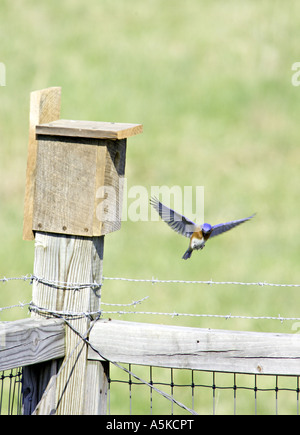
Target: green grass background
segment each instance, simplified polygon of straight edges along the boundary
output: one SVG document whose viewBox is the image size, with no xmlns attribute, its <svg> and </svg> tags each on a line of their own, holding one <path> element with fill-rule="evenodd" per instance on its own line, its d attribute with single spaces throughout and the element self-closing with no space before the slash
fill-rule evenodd
<svg viewBox="0 0 300 435">
<path fill-rule="evenodd" d="M 151 186 L 205 186 L 205 220 L 213 224 L 258 213 L 253 221 L 208 243 L 204 251 L 194 253 L 190 261 L 180 259 L 189 241 L 173 232 L 162 222 L 123 222 L 121 231 L 105 236 L 104 275 L 139 278 L 292 283 L 300 283 L 299 215 L 300 211 L 299 140 L 300 87 L 292 86 L 292 63 L 299 61 L 299 2 L 292 0 L 286 3 L 274 0 L 252 1 L 153 0 L 145 2 L 134 0 L 90 0 L 14 1 L 2 0 L 0 7 L 0 61 L 6 65 L 6 87 L 0 87 L 0 175 L 0 277 L 18 276 L 32 272 L 34 243 L 22 241 L 23 207 L 28 137 L 29 95 L 31 91 L 51 86 L 62 86 L 62 118 L 139 123 L 144 124 L 144 133 L 128 140 L 126 171 L 129 188 L 139 184 L 151 192 Z M 298 288 L 140 284 L 106 281 L 103 287 L 103 302 L 127 303 L 149 295 L 149 300 L 136 308 L 147 311 L 243 315 L 300 317 Z M 298 325 L 292 322 L 242 320 L 126 315 L 121 319 L 215 328 L 297 333 Z M 0 284 L 0 307 L 31 300 L 31 286 L 20 281 Z M 26 310 L 11 309 L 0 312 L 0 320 L 13 320 L 28 315 Z"/>
</svg>

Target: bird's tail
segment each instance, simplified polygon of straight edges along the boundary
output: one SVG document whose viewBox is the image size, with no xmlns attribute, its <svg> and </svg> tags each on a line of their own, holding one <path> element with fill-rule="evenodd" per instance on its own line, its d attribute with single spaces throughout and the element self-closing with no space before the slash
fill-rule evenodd
<svg viewBox="0 0 300 435">
<path fill-rule="evenodd" d="M 187 260 L 188 259 L 191 257 L 193 250 L 189 247 L 185 253 L 184 254 L 182 258 L 183 259 Z"/>
</svg>

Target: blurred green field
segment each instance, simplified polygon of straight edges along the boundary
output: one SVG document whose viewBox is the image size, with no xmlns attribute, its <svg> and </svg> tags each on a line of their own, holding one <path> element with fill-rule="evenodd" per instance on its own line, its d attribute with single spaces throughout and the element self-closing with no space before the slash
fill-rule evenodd
<svg viewBox="0 0 300 435">
<path fill-rule="evenodd" d="M 291 283 L 300 283 L 299 213 L 300 181 L 299 168 L 300 154 L 299 139 L 300 88 L 292 85 L 292 65 L 299 60 L 299 2 L 292 0 L 286 4 L 273 0 L 217 1 L 190 0 L 186 2 L 152 0 L 148 2 L 92 0 L 88 3 L 78 0 L 42 2 L 1 0 L 0 9 L 0 61 L 6 65 L 6 86 L 0 87 L 0 132 L 1 148 L 0 171 L 0 278 L 32 273 L 34 245 L 22 240 L 23 208 L 28 136 L 29 96 L 31 91 L 52 86 L 62 86 L 62 118 L 139 123 L 144 125 L 144 133 L 128 140 L 126 171 L 128 189 L 135 185 L 145 186 L 150 194 L 151 186 L 205 186 L 205 220 L 213 224 L 258 213 L 253 221 L 208 243 L 203 251 L 194 253 L 190 261 L 181 260 L 189 241 L 171 231 L 163 222 L 123 222 L 121 231 L 105 236 L 104 276 L 133 278 Z M 104 281 L 103 302 L 126 303 L 148 296 L 148 300 L 135 308 L 142 311 L 296 317 L 300 317 L 298 306 L 299 292 L 298 288 L 150 284 Z M 280 321 L 125 315 L 121 319 L 215 328 L 281 332 L 296 332 L 298 324 Z M 12 282 L 0 285 L 0 307 L 31 301 L 31 288 L 28 283 Z M 26 309 L 11 309 L 0 312 L 0 321 L 17 319 L 28 315 Z"/>
</svg>

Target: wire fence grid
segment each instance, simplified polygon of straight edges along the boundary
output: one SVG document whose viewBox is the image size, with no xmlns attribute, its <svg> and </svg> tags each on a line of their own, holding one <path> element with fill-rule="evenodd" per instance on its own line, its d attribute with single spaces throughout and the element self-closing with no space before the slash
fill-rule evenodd
<svg viewBox="0 0 300 435">
<path fill-rule="evenodd" d="M 243 414 L 261 415 L 265 414 L 272 415 L 292 414 L 299 415 L 299 376 L 283 376 L 228 373 L 166 368 L 133 366 L 128 365 L 129 370 L 141 373 L 142 376 L 149 379 L 149 383 L 166 392 L 173 398 L 179 397 L 184 399 L 184 403 L 197 414 L 208 414 L 215 415 L 230 414 L 234 415 Z M 175 415 L 188 415 L 188 411 L 179 407 L 172 401 L 168 404 L 162 402 L 161 397 L 151 390 L 145 390 L 144 384 L 134 379 L 129 375 L 112 370 L 109 381 L 109 402 L 108 411 L 110 415 L 122 413 L 131 415 L 142 414 L 161 414 L 163 409 L 166 414 Z M 121 404 L 115 399 L 120 392 L 123 388 L 123 397 L 125 397 Z M 113 393 L 116 385 L 117 394 Z"/>
<path fill-rule="evenodd" d="M 189 415 L 191 409 L 195 414 L 218 415 L 241 415 L 245 414 L 260 415 L 299 415 L 299 399 L 300 391 L 299 376 L 248 375 L 235 373 L 224 373 L 192 370 L 160 368 L 156 367 L 134 366 L 130 365 L 125 365 L 127 372 L 112 368 L 110 370 L 108 398 L 108 415 Z M 22 415 L 22 368 L 11 369 L 0 373 L 0 415 Z M 145 378 L 156 390 L 147 387 L 145 383 L 135 378 L 130 374 L 134 372 Z M 172 400 L 168 401 L 156 391 L 161 391 L 170 396 Z M 185 409 L 178 405 L 178 396 L 187 405 Z M 122 402 L 119 398 L 122 393 Z"/>
<path fill-rule="evenodd" d="M 0 372 L 0 415 L 21 415 L 22 413 L 22 368 L 16 368 Z"/>
</svg>

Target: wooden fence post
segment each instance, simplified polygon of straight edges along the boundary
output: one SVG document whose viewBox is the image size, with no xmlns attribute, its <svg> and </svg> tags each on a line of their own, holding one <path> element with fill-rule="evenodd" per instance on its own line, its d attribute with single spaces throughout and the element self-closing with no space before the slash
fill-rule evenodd
<svg viewBox="0 0 300 435">
<path fill-rule="evenodd" d="M 23 238 L 29 240 L 35 233 L 35 250 L 33 292 L 32 296 L 33 316 L 58 316 L 67 320 L 65 357 L 61 365 L 56 363 L 55 369 L 47 370 L 47 382 L 43 381 L 43 388 L 34 404 L 35 414 L 53 413 L 66 415 L 106 413 L 106 403 L 108 364 L 87 360 L 87 346 L 80 336 L 88 334 L 91 324 L 101 309 L 101 293 L 104 235 L 120 228 L 123 178 L 125 172 L 126 138 L 142 131 L 142 125 L 60 120 L 49 119 L 35 126 L 35 134 L 31 133 L 31 141 L 36 140 L 36 145 L 29 153 L 29 160 L 34 159 L 34 170 L 30 172 L 31 176 L 27 178 L 26 201 L 32 205 L 31 210 L 25 212 L 24 229 Z M 53 93 L 48 90 L 40 91 L 44 99 L 43 104 L 31 104 L 31 113 L 39 113 L 35 121 L 41 120 L 42 107 L 55 105 L 49 110 L 57 116 L 59 99 L 53 98 Z M 36 386 L 30 387 L 32 381 L 42 383 L 29 371 L 25 378 L 25 389 L 41 389 Z M 60 373 L 56 375 L 60 365 Z"/>
<path fill-rule="evenodd" d="M 37 158 L 37 152 L 36 125 L 41 123 L 50 122 L 59 119 L 60 115 L 61 99 L 61 87 L 54 87 L 32 92 L 30 96 L 29 138 L 25 193 L 24 212 L 23 240 L 34 240 L 33 224 L 32 226 L 34 202 L 35 181 Z M 22 385 L 23 395 L 23 414 L 28 415 L 33 413 L 42 396 L 50 382 L 56 376 L 60 364 L 59 360 L 54 360 L 49 362 L 23 367 Z M 44 407 L 39 411 L 43 414 L 49 414 L 55 407 L 55 388 L 51 388 L 43 402 Z"/>
</svg>

